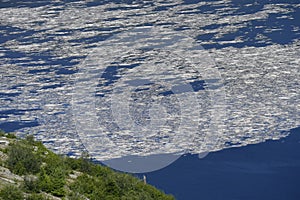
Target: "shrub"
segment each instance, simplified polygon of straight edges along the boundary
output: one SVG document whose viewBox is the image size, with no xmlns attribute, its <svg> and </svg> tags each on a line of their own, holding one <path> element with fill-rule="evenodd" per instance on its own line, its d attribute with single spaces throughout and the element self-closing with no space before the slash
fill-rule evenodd
<svg viewBox="0 0 300 200">
<path fill-rule="evenodd" d="M 0 137 L 2 137 L 6 135 L 6 133 L 2 130 L 0 128 Z"/>
<path fill-rule="evenodd" d="M 29 144 L 34 145 L 36 143 L 34 139 L 34 136 L 32 135 L 27 135 L 26 138 L 26 140 Z"/>
<path fill-rule="evenodd" d="M 32 173 L 34 174 L 38 172 L 39 172 L 40 168 L 41 161 L 37 157 L 32 151 L 33 150 L 29 147 L 24 145 L 20 142 L 17 142 L 13 144 L 8 148 L 8 158 L 6 161 L 7 167 L 13 172 L 19 175 L 23 175 L 28 173 Z"/>
<path fill-rule="evenodd" d="M 81 165 L 80 161 L 77 159 L 75 159 L 68 157 L 65 158 L 65 163 L 70 169 L 75 170 L 79 170 Z"/>
<path fill-rule="evenodd" d="M 16 139 L 17 138 L 15 134 L 13 133 L 8 133 L 4 136 L 11 139 Z"/>
<path fill-rule="evenodd" d="M 25 176 L 24 179 L 24 187 L 25 191 L 30 192 L 39 192 L 40 189 L 38 179 L 37 177 L 30 175 L 29 176 Z"/>
<path fill-rule="evenodd" d="M 0 129 L 0 137 L 5 137 L 13 139 L 17 138 L 15 137 L 17 136 L 13 133 L 7 133 Z"/>
<path fill-rule="evenodd" d="M 68 200 L 82 200 L 83 199 L 79 193 L 77 191 L 76 193 L 72 191 L 72 192 L 69 193 L 67 197 Z"/>
<path fill-rule="evenodd" d="M 43 196 L 45 195 L 40 194 L 32 193 L 34 194 L 30 194 L 30 195 L 26 197 L 26 200 L 50 200 L 50 198 Z"/>
<path fill-rule="evenodd" d="M 14 186 L 10 185 L 8 185 L 1 189 L 0 194 L 0 199 L 3 200 L 23 200 L 24 198 L 24 196 L 20 189 Z"/>
<path fill-rule="evenodd" d="M 65 186 L 65 178 L 60 176 L 61 173 L 58 170 L 57 173 L 50 174 L 50 175 L 46 173 L 47 172 L 43 169 L 42 169 L 39 175 L 39 188 L 43 191 L 49 193 L 50 193 L 55 196 L 61 197 L 65 195 L 64 184 Z"/>
</svg>

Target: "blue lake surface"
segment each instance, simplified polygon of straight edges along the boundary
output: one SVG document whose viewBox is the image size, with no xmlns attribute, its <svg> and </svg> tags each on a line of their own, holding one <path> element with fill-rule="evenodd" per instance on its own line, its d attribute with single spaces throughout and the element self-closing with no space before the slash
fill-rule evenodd
<svg viewBox="0 0 300 200">
<path fill-rule="evenodd" d="M 247 147 L 234 148 L 212 153 L 200 160 L 197 155 L 184 155 L 173 164 L 161 170 L 146 174 L 148 182 L 169 193 L 174 194 L 177 200 L 194 199 L 217 200 L 229 199 L 227 200 L 237 200 L 244 199 L 248 200 L 257 199 L 261 200 L 266 199 L 271 199 L 278 200 L 289 199 L 294 200 L 299 199 L 300 195 L 298 188 L 300 181 L 300 127 L 291 131 L 291 135 L 283 139 L 276 141 L 268 141 L 264 143 L 246 146 Z"/>
<path fill-rule="evenodd" d="M 55 152 L 77 157 L 86 148 L 77 132 L 73 121 L 72 96 L 76 79 L 83 61 L 103 42 L 113 40 L 112 37 L 135 28 L 148 27 L 166 28 L 194 39 L 194 43 L 202 46 L 214 59 L 214 67 L 219 73 L 223 80 L 222 84 L 216 85 L 208 89 L 217 90 L 225 87 L 226 113 L 225 125 L 216 137 L 219 142 L 206 157 L 199 159 L 196 154 L 203 150 L 203 138 L 211 119 L 207 115 L 212 105 L 206 92 L 208 83 L 217 83 L 218 79 L 211 77 L 206 79 L 191 70 L 182 63 L 178 64 L 183 76 L 188 78 L 192 90 L 204 98 L 200 114 L 199 137 L 195 137 L 193 142 L 179 144 L 192 153 L 182 156 L 168 167 L 152 172 L 136 175 L 141 177 L 145 174 L 149 183 L 173 195 L 180 200 L 238 200 L 242 199 L 275 200 L 300 200 L 300 130 L 299 126 L 300 62 L 300 0 L 205 0 L 135 1 L 131 0 L 93 1 L 66 0 L 62 1 L 0 0 L 0 71 L 1 75 L 0 94 L 0 129 L 10 132 L 15 132 L 22 137 L 28 134 L 32 134 Z M 122 59 L 108 64 L 99 79 L 94 96 L 100 99 L 109 96 L 118 82 L 129 72 L 138 69 L 147 59 L 151 60 L 155 56 L 146 53 L 152 48 L 144 47 Z M 184 84 L 165 88 L 161 85 L 155 88 L 155 82 L 146 76 L 144 79 L 124 80 L 127 85 L 136 86 L 135 93 L 140 95 L 133 98 L 135 102 L 142 96 L 147 102 L 170 97 L 178 90 L 186 88 Z M 114 136 L 115 124 L 111 111 L 103 111 L 101 125 L 108 130 L 107 136 L 119 144 L 120 149 L 112 149 L 106 154 L 114 153 L 115 158 L 117 154 L 126 151 L 120 147 L 129 146 L 130 137 Z M 145 125 L 150 117 L 148 104 L 142 104 L 143 110 L 132 110 L 137 112 L 136 122 Z M 141 154 L 148 152 L 150 148 L 160 142 L 165 144 L 170 135 L 161 135 L 153 140 Z M 181 113 L 177 109 L 179 104 L 176 100 L 163 106 L 173 106 L 176 111 L 169 109 L 169 115 Z M 172 58 L 167 56 L 154 60 L 158 63 L 167 62 L 172 64 L 173 58 L 182 56 L 174 54 Z M 94 107 L 99 112 L 106 109 L 105 104 Z M 164 77 L 172 73 L 162 68 L 155 71 L 162 71 Z M 178 129 L 178 124 L 169 119 L 173 129 Z M 178 75 L 168 77 L 175 80 Z M 188 58 L 181 58 L 186 62 Z"/>
</svg>

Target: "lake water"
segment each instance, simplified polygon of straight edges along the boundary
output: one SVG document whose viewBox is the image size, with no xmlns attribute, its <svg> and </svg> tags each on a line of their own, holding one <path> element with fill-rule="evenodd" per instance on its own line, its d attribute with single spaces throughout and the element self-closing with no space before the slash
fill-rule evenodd
<svg viewBox="0 0 300 200">
<path fill-rule="evenodd" d="M 167 168 L 146 174 L 150 183 L 182 199 L 298 199 L 300 195 L 295 187 L 299 182 L 299 167 L 300 53 L 300 2 L 296 0 L 249 0 L 245 1 L 229 0 L 112 1 L 24 1 L 0 0 L 0 72 L 1 76 L 0 95 L 0 129 L 16 132 L 20 136 L 32 134 L 55 152 L 72 156 L 80 156 L 82 151 L 88 151 L 97 160 L 112 164 L 119 159 L 136 166 L 139 159 L 159 155 L 176 155 L 164 164 L 166 157 L 157 161 L 152 169 L 159 169 L 170 164 Z M 117 169 L 124 169 L 124 163 L 118 165 Z"/>
<path fill-rule="evenodd" d="M 300 177 L 299 171 L 300 165 L 299 152 L 300 154 L 300 129 L 298 128 L 291 131 L 291 135 L 286 138 L 276 141 L 269 141 L 262 143 L 239 148 L 234 148 L 212 153 L 200 160 L 197 156 L 191 155 L 184 156 L 177 160 L 173 165 L 158 171 L 146 174 L 148 182 L 162 189 L 168 193 L 174 194 L 177 199 L 198 199 L 215 200 L 232 199 L 236 200 L 243 199 L 247 200 L 258 199 L 282 200 L 283 199 L 298 199 L 300 195 L 298 188 Z"/>
</svg>

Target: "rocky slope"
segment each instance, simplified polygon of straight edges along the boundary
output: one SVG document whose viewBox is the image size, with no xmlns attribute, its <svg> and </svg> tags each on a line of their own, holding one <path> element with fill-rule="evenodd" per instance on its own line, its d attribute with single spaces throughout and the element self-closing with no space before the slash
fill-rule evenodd
<svg viewBox="0 0 300 200">
<path fill-rule="evenodd" d="M 87 154 L 83 154 L 82 158 L 75 159 L 64 156 L 60 156 L 55 154 L 49 150 L 40 142 L 34 141 L 33 136 L 29 136 L 25 139 L 18 139 L 12 134 L 1 132 L 0 135 L 0 199 L 7 200 L 16 200 L 20 199 L 33 200 L 53 199 L 86 200 L 137 200 L 141 199 L 146 200 L 171 200 L 175 198 L 162 192 L 129 174 L 116 172 L 106 167 L 94 164 L 90 160 Z"/>
</svg>

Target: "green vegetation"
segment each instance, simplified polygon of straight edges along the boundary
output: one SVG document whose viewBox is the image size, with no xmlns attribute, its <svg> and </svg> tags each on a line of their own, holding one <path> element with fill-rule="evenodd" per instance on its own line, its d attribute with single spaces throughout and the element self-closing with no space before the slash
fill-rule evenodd
<svg viewBox="0 0 300 200">
<path fill-rule="evenodd" d="M 2 189 L 0 192 L 0 198 L 4 200 L 4 199 L 7 200 L 23 200 L 24 198 L 24 196 L 20 189 L 18 187 L 10 185 L 8 185 L 3 188 Z"/>
<path fill-rule="evenodd" d="M 6 133 L 2 130 L 0 130 L 0 137 L 4 137 L 12 139 L 16 139 L 16 138 L 15 134 L 11 133 Z"/>
<path fill-rule="evenodd" d="M 13 134 L 9 135 L 0 131 L 0 135 L 6 137 L 10 144 L 0 150 L 8 156 L 5 160 L 1 160 L 3 167 L 7 168 L 12 172 L 20 177 L 22 181 L 12 180 L 4 184 L 5 180 L 0 177 L 0 199 L 7 200 L 13 199 L 39 200 L 59 198 L 61 199 L 78 200 L 88 199 L 93 200 L 172 200 L 175 198 L 165 194 L 152 186 L 145 184 L 139 179 L 129 174 L 114 171 L 107 167 L 94 164 L 89 160 L 88 155 L 84 155 L 78 159 L 74 159 L 64 156 L 57 155 L 45 148 L 41 142 L 35 142 L 33 136 L 29 136 L 23 140 L 14 139 Z"/>
<path fill-rule="evenodd" d="M 39 159 L 37 155 L 33 153 L 33 147 L 24 143 L 20 142 L 16 142 L 9 146 L 7 150 L 8 154 L 8 158 L 6 161 L 7 167 L 14 173 L 21 175 L 32 173 L 33 174 L 39 172 L 41 163 L 41 159 Z"/>
</svg>

